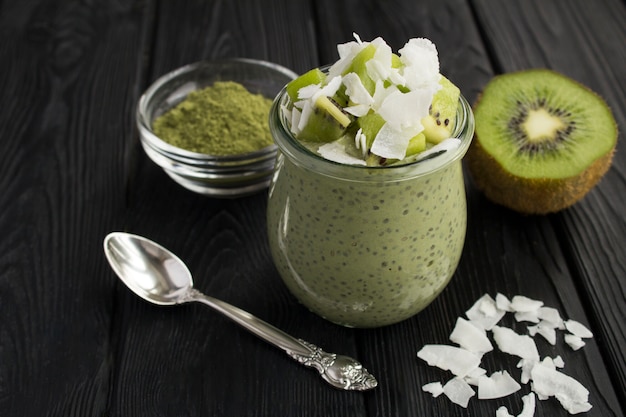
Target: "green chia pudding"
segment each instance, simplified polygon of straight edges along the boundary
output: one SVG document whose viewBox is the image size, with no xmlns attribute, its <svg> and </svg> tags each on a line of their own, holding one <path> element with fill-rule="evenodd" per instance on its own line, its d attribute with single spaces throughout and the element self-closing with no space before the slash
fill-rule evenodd
<svg viewBox="0 0 626 417">
<path fill-rule="evenodd" d="M 473 118 L 469 106 L 460 94 L 453 95 L 455 102 L 451 110 L 433 100 L 433 95 L 444 88 L 433 88 L 426 104 L 426 114 L 419 113 L 417 127 L 405 123 L 402 128 L 392 127 L 399 137 L 384 132 L 394 121 L 375 120 L 380 101 L 380 80 L 361 82 L 373 89 L 371 96 L 379 95 L 378 106 L 373 99 L 368 107 L 360 107 L 349 114 L 350 107 L 361 106 L 363 99 L 354 91 L 360 87 L 345 81 L 322 94 L 349 119 L 344 127 L 338 128 L 343 118 L 313 96 L 332 82 L 334 66 L 315 73 L 309 72 L 279 94 L 270 113 L 270 128 L 279 151 L 269 195 L 267 216 L 270 247 L 274 262 L 286 285 L 302 304 L 317 314 L 335 323 L 355 327 L 378 327 L 398 322 L 414 315 L 426 307 L 445 287 L 453 275 L 461 256 L 466 230 L 466 201 L 461 159 L 469 146 L 473 132 Z M 386 55 L 377 51 L 387 45 L 380 41 L 362 42 L 357 38 L 349 52 L 338 47 L 342 58 L 350 58 L 338 77 L 344 80 L 355 68 L 356 57 L 368 50 L 369 59 Z M 298 100 L 310 93 L 313 98 L 312 111 L 298 108 Z M 397 80 L 409 73 L 409 64 L 398 64 L 400 57 L 390 64 L 406 70 L 390 77 Z M 308 111 L 310 127 L 300 122 L 303 115 Z M 402 142 L 402 151 L 399 155 L 396 140 Z M 429 129 L 426 118 L 432 119 L 434 127 Z M 405 47 L 406 55 L 417 54 Z M 440 74 L 433 82 L 441 83 Z M 437 124 L 443 116 L 447 122 Z M 297 123 L 304 129 L 293 129 Z"/>
</svg>

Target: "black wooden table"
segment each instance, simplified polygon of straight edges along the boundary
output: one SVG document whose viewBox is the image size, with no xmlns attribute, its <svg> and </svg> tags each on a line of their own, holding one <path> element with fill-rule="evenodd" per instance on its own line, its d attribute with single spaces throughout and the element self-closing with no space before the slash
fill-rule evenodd
<svg viewBox="0 0 626 417">
<path fill-rule="evenodd" d="M 557 215 L 523 216 L 489 203 L 467 178 L 469 221 L 466 243 L 459 269 L 443 294 L 421 314 L 397 325 L 371 330 L 347 329 L 322 320 L 298 304 L 283 285 L 271 261 L 265 231 L 266 193 L 225 201 L 196 195 L 175 184 L 141 152 L 133 116 L 138 96 L 155 78 L 174 68 L 197 60 L 236 56 L 271 60 L 299 72 L 336 60 L 336 44 L 350 40 L 354 31 L 367 40 L 381 35 L 396 51 L 408 38 L 426 36 L 438 45 L 442 69 L 471 102 L 494 74 L 534 67 L 550 67 L 582 82 L 605 97 L 623 131 L 626 122 L 626 8 L 622 0 L 538 0 L 238 1 L 139 1 L 9 0 L 0 2 L 0 368 L 0 416 L 492 416 L 501 404 L 517 415 L 528 387 L 502 400 L 471 400 L 467 410 L 421 391 L 421 385 L 449 377 L 415 357 L 417 350 L 427 343 L 446 343 L 455 321 L 483 294 L 523 295 L 540 300 L 590 327 L 596 336 L 575 352 L 559 339 L 556 347 L 537 341 L 544 355 L 563 357 L 566 372 L 590 390 L 591 416 L 624 416 L 626 381 L 626 154 L 620 142 L 612 167 L 600 184 L 581 202 Z M 188 263 L 200 290 L 243 308 L 294 335 L 333 351 L 358 357 L 379 379 L 379 387 L 367 393 L 344 392 L 329 387 L 311 370 L 295 364 L 290 358 L 203 306 L 155 307 L 135 297 L 118 281 L 104 259 L 101 240 L 111 230 L 124 230 L 148 236 L 170 248 Z M 517 375 L 516 362 L 503 355 L 492 355 L 483 364 L 492 371 L 504 368 Z M 536 416 L 567 416 L 554 398 L 538 402 Z"/>
</svg>

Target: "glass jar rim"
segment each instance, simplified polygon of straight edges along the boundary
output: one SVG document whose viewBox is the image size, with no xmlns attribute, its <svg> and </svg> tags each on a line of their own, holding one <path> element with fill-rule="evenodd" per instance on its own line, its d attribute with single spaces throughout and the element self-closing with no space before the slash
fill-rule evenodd
<svg viewBox="0 0 626 417">
<path fill-rule="evenodd" d="M 329 160 L 310 150 L 306 147 L 294 136 L 289 127 L 289 122 L 282 110 L 291 101 L 284 87 L 275 98 L 270 111 L 269 123 L 271 132 L 280 152 L 289 158 L 291 162 L 320 174 L 345 180 L 366 181 L 383 181 L 392 180 L 396 181 L 428 175 L 438 171 L 459 160 L 465 155 L 471 143 L 474 133 L 474 119 L 472 110 L 470 105 L 461 93 L 457 110 L 455 129 L 451 137 L 462 140 L 457 148 L 435 157 L 399 164 L 384 166 L 366 166 L 345 164 Z"/>
</svg>

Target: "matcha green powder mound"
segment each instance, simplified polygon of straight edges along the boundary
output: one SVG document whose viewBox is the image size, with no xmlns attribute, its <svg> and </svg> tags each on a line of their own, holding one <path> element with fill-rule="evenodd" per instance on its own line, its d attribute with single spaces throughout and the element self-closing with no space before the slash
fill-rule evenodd
<svg viewBox="0 0 626 417">
<path fill-rule="evenodd" d="M 273 143 L 267 121 L 272 101 L 259 94 L 252 94 L 242 85 L 235 82 L 215 82 L 212 86 L 190 93 L 185 100 L 155 120 L 153 124 L 154 133 L 160 138 L 171 145 L 194 152 L 221 156 L 252 152 L 263 148 Z"/>
</svg>

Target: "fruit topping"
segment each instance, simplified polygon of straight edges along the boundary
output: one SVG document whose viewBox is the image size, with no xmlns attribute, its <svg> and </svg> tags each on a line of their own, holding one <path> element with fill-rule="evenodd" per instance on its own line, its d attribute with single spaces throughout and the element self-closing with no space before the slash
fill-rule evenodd
<svg viewBox="0 0 626 417">
<path fill-rule="evenodd" d="M 324 72 L 318 69 L 311 70 L 290 83 L 286 88 L 291 101 L 283 110 L 291 126 L 291 131 L 297 139 L 307 143 L 324 157 L 336 162 L 363 165 L 387 165 L 401 162 L 408 157 L 413 157 L 452 136 L 455 126 L 460 90 L 439 73 L 438 53 L 434 44 L 425 38 L 410 39 L 396 55 L 381 37 L 365 43 L 355 34 L 355 40 L 338 46 L 339 59 Z M 446 152 L 459 141 L 453 141 L 442 147 L 439 152 Z"/>
</svg>

